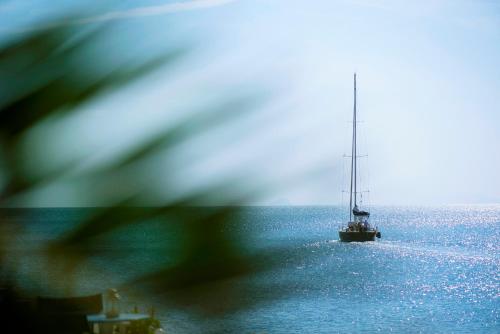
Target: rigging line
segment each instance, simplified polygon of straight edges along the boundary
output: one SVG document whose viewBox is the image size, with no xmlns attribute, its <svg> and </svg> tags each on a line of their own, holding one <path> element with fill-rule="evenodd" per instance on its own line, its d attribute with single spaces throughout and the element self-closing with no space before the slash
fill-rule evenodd
<svg viewBox="0 0 500 334">
<path fill-rule="evenodd" d="M 368 167 L 369 163 L 369 145 L 367 131 L 361 131 L 359 138 L 358 138 L 361 143 L 362 147 L 366 149 L 365 150 L 364 156 L 367 158 L 357 162 L 361 162 L 364 166 Z M 359 179 L 358 183 L 361 184 L 366 188 L 370 189 L 370 168 L 359 168 Z M 371 207 L 371 196 L 369 191 L 367 194 L 363 194 L 363 204 L 365 208 L 370 209 Z M 359 105 L 360 101 L 357 101 Z"/>
<path fill-rule="evenodd" d="M 342 188 L 340 189 L 348 189 L 349 187 L 349 162 L 343 159 L 342 182 Z M 345 212 L 344 215 L 344 219 L 349 219 L 349 218 L 348 214 L 346 217 L 348 207 L 349 205 L 349 192 L 348 190 L 345 194 L 341 190 L 342 196 L 342 211 Z M 349 136 L 347 135 L 344 139 L 344 144 L 347 144 Z M 349 128 L 346 128 L 345 131 L 348 134 L 349 132 Z M 346 145 L 343 146 L 346 147 Z"/>
<path fill-rule="evenodd" d="M 343 192 L 342 190 L 349 187 L 348 183 L 349 181 L 348 167 L 348 163 L 346 159 L 342 159 L 342 166 L 341 173 L 342 171 L 341 180 L 341 201 L 340 206 L 342 214 L 342 220 L 347 219 L 349 218 L 345 215 L 347 214 L 347 210 L 349 199 L 348 195 Z M 341 131 L 346 133 L 342 137 L 342 155 L 346 155 L 345 151 L 348 146 L 349 130 L 350 126 L 346 126 L 347 122 L 341 122 L 344 123 Z"/>
<path fill-rule="evenodd" d="M 370 190 L 363 190 L 361 191 L 357 191 L 357 193 L 370 193 Z M 346 193 L 350 191 L 344 190 L 342 190 L 342 193 Z"/>
<path fill-rule="evenodd" d="M 355 128 L 356 124 L 355 111 L 356 110 L 355 105 L 355 97 L 356 75 L 354 72 L 354 101 L 353 122 L 352 138 L 351 157 L 351 161 L 350 182 L 350 191 L 349 212 L 349 221 L 352 221 L 352 208 L 353 192 L 353 179 L 355 154 L 354 148 L 355 146 Z"/>
<path fill-rule="evenodd" d="M 358 161 L 358 183 L 360 186 L 361 187 L 365 185 L 364 182 L 364 171 L 366 170 L 365 165 L 363 160 L 359 160 L 361 161 Z M 360 195 L 360 206 L 364 206 L 365 202 L 364 201 L 363 192 L 361 191 L 359 191 Z M 362 138 L 361 136 L 360 141 L 362 144 Z M 363 132 L 360 133 L 363 134 Z"/>
<path fill-rule="evenodd" d="M 342 166 L 341 173 L 342 171 L 341 180 L 341 185 L 342 189 L 347 186 L 347 163 L 343 158 L 342 160 Z M 347 205 L 347 196 L 343 193 L 345 192 L 341 191 L 341 212 L 343 212 Z M 344 152 L 345 149 L 347 145 L 346 144 L 348 136 L 343 134 L 342 139 L 343 137 L 342 144 L 342 151 Z M 342 129 L 344 133 L 345 132 L 348 133 L 349 126 L 345 125 L 344 125 Z M 345 155 L 345 153 L 342 154 Z"/>
</svg>

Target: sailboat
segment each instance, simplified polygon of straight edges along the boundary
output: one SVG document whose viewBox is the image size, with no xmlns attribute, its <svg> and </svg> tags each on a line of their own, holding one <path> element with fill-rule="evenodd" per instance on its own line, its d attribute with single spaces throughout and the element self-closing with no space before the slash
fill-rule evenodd
<svg viewBox="0 0 500 334">
<path fill-rule="evenodd" d="M 352 142 L 350 177 L 349 220 L 347 227 L 342 227 L 339 231 L 339 240 L 345 242 L 355 242 L 374 241 L 375 237 L 380 238 L 381 234 L 377 229 L 372 227 L 369 222 L 370 213 L 364 210 L 358 206 L 358 193 L 357 174 L 357 160 L 359 156 L 357 154 L 357 115 L 356 100 L 357 96 L 356 85 L 356 73 L 354 73 L 354 98 L 353 119 Z"/>
</svg>

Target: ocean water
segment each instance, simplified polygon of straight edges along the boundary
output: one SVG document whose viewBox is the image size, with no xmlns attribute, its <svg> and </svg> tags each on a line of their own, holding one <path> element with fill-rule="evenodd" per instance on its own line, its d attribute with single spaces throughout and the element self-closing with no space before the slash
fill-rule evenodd
<svg viewBox="0 0 500 334">
<path fill-rule="evenodd" d="M 238 228 L 251 237 L 249 247 L 254 251 L 273 249 L 281 249 L 280 260 L 273 268 L 243 278 L 245 284 L 256 287 L 250 297 L 252 303 L 234 312 L 216 315 L 194 314 L 189 307 L 184 309 L 160 305 L 156 312 L 169 333 L 345 333 L 349 332 L 362 333 L 500 333 L 500 206 L 485 206 L 409 207 L 372 207 L 371 223 L 378 226 L 382 233 L 382 239 L 365 243 L 342 243 L 338 241 L 337 228 L 344 223 L 345 211 L 338 207 L 247 207 L 240 212 Z M 9 213 L 9 221 L 18 220 L 24 232 L 2 231 L 2 238 L 14 255 L 4 261 L 4 272 L 10 272 L 28 292 L 51 291 L 57 294 L 59 278 L 51 277 L 43 263 L 30 249 L 41 243 L 64 234 L 80 218 L 89 213 L 84 209 L 38 209 L 22 215 Z M 96 257 L 89 265 L 100 270 L 81 268 L 81 281 L 78 285 L 79 293 L 90 293 L 131 278 L 139 272 L 147 272 L 165 261 L 157 252 L 147 252 L 154 244 L 166 242 L 154 232 L 154 228 L 139 225 L 133 230 L 123 231 L 123 242 L 134 251 L 128 259 Z"/>
</svg>

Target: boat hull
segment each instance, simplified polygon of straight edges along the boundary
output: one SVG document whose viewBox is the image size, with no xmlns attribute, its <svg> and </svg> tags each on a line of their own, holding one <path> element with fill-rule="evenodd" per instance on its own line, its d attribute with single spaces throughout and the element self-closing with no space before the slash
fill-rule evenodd
<svg viewBox="0 0 500 334">
<path fill-rule="evenodd" d="M 372 231 L 339 231 L 339 237 L 340 241 L 345 242 L 357 242 L 374 241 L 377 233 L 378 232 L 374 230 Z"/>
</svg>

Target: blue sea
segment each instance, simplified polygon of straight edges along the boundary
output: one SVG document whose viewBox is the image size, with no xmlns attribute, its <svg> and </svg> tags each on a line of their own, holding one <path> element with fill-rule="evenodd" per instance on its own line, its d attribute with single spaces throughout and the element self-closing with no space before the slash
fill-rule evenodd
<svg viewBox="0 0 500 334">
<path fill-rule="evenodd" d="M 280 249 L 279 262 L 270 268 L 243 277 L 234 284 L 253 287 L 249 303 L 235 311 L 216 314 L 194 312 L 195 306 L 175 307 L 153 296 L 126 298 L 124 307 L 130 307 L 134 302 L 155 304 L 157 314 L 168 333 L 399 333 L 500 333 L 500 205 L 472 205 L 437 207 L 371 207 L 371 223 L 379 227 L 383 237 L 375 242 L 357 243 L 342 243 L 338 241 L 337 227 L 345 223 L 345 210 L 339 207 L 247 207 L 241 210 L 238 229 L 250 237 L 246 247 L 250 253 L 273 249 Z M 67 233 L 80 218 L 88 214 L 88 209 L 35 209 L 26 214 L 8 214 L 11 223 L 1 231 L 3 243 L 11 254 L 4 260 L 2 273 L 14 278 L 26 293 L 39 294 L 43 293 L 64 294 L 67 290 L 62 279 L 51 274 L 56 270 L 49 270 L 51 259 L 46 259 L 36 253 L 37 246 Z M 139 225 L 122 231 L 121 240 L 131 251 L 127 259 L 111 255 L 116 244 L 102 245 L 107 255 L 96 252 L 93 259 L 77 270 L 79 279 L 72 293 L 84 294 L 98 292 L 132 278 L 139 273 L 150 271 L 162 263 L 161 253 L 150 251 L 161 243 L 165 243 L 164 236 L 155 233 L 154 224 Z"/>
</svg>

